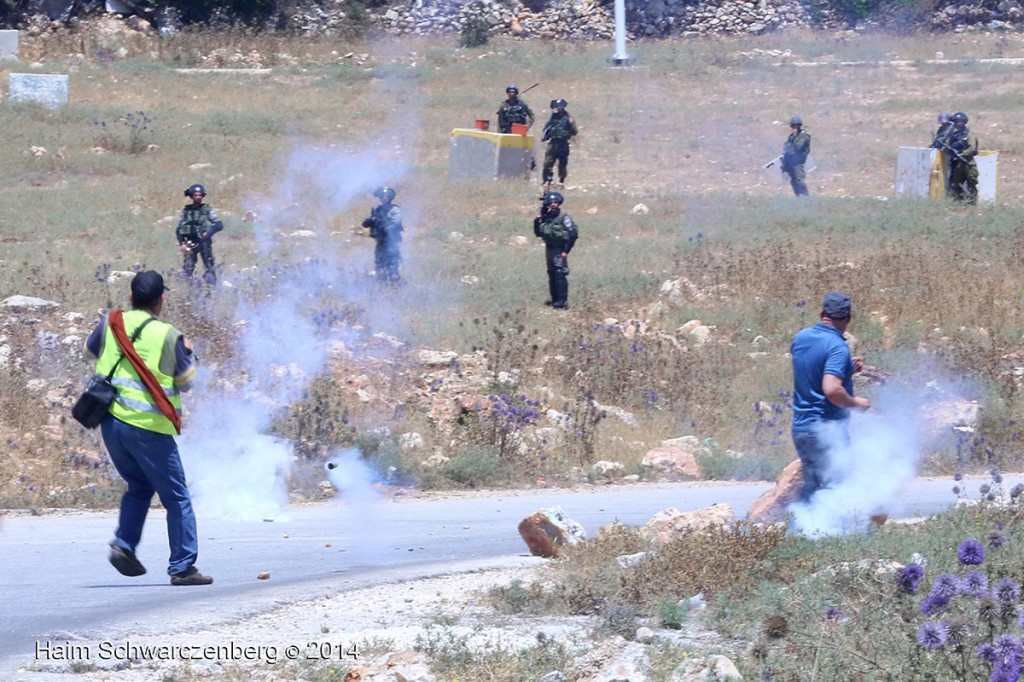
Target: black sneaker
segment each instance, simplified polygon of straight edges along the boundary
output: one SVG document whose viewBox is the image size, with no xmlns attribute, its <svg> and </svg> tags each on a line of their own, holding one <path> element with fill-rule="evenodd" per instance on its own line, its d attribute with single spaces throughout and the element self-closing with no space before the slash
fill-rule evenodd
<svg viewBox="0 0 1024 682">
<path fill-rule="evenodd" d="M 213 577 L 201 574 L 193 565 L 185 572 L 171 575 L 170 584 L 176 586 L 184 586 L 209 585 L 213 583 Z"/>
<path fill-rule="evenodd" d="M 112 544 L 109 556 L 109 561 L 118 572 L 127 577 L 136 577 L 146 574 L 146 569 L 137 558 L 134 553 L 121 547 Z"/>
</svg>

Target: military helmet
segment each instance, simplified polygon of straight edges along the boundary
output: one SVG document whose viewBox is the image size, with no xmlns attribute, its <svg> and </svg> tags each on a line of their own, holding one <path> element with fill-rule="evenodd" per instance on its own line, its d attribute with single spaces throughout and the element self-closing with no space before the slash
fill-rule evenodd
<svg viewBox="0 0 1024 682">
<path fill-rule="evenodd" d="M 184 196 L 189 197 L 193 196 L 196 192 L 200 193 L 204 198 L 207 194 L 204 185 L 197 183 L 187 188 L 184 192 Z"/>
<path fill-rule="evenodd" d="M 957 111 L 959 112 L 954 113 L 951 119 L 954 123 L 968 123 L 968 118 L 967 114 L 961 111 Z"/>
<path fill-rule="evenodd" d="M 937 122 L 942 124 L 950 122 L 951 118 L 949 112 L 940 112 L 937 117 Z"/>
<path fill-rule="evenodd" d="M 566 107 L 568 102 L 564 99 L 560 98 L 559 99 L 555 99 L 551 101 L 551 108 L 553 109 L 559 107 Z"/>
<path fill-rule="evenodd" d="M 515 91 L 517 95 L 519 91 L 518 85 L 514 83 L 506 84 L 505 91 L 507 93 L 511 91 Z"/>
<path fill-rule="evenodd" d="M 564 198 L 562 194 L 558 192 L 550 191 L 552 192 L 547 192 L 541 197 L 541 201 L 546 205 L 553 203 L 560 205 L 564 202 Z"/>
<path fill-rule="evenodd" d="M 793 115 L 790 120 L 790 126 L 802 126 L 803 124 L 802 118 L 798 115 Z"/>
<path fill-rule="evenodd" d="M 395 190 L 390 187 L 386 186 L 380 186 L 374 190 L 373 195 L 378 198 L 386 198 L 390 200 L 395 198 L 396 194 Z"/>
</svg>

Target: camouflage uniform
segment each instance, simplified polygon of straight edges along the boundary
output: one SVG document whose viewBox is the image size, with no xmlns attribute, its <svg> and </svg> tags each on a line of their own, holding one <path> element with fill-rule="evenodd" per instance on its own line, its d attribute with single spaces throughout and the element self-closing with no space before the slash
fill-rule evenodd
<svg viewBox="0 0 1024 682">
<path fill-rule="evenodd" d="M 789 135 L 783 149 L 781 164 L 781 171 L 790 176 L 791 186 L 796 196 L 805 196 L 809 194 L 806 184 L 806 176 L 804 165 L 810 152 L 811 136 L 801 128 Z"/>
<path fill-rule="evenodd" d="M 176 235 L 179 246 L 188 245 L 187 251 L 183 249 L 183 269 L 186 276 L 192 277 L 197 263 L 197 254 L 202 257 L 205 270 L 203 280 L 212 284 L 216 283 L 215 259 L 212 249 L 212 236 L 223 229 L 223 223 L 218 218 L 214 208 L 204 203 L 191 203 L 184 206 L 176 231 Z"/>
<path fill-rule="evenodd" d="M 547 185 L 553 181 L 553 168 L 556 162 L 558 163 L 559 182 L 564 185 L 567 175 L 567 166 L 570 149 L 570 140 L 579 133 L 575 121 L 568 111 L 560 112 L 555 111 L 545 126 L 542 141 L 548 141 L 542 172 L 542 182 Z"/>
<path fill-rule="evenodd" d="M 978 140 L 975 134 L 965 126 L 954 126 L 949 136 L 948 141 L 949 146 L 956 154 L 950 153 L 950 195 L 957 201 L 965 201 L 974 205 L 977 201 L 978 170 L 975 158 L 979 150 Z"/>
<path fill-rule="evenodd" d="M 551 305 L 556 308 L 566 308 L 569 287 L 567 277 L 569 268 L 565 257 L 572 249 L 578 237 L 578 226 L 568 214 L 561 212 L 560 206 L 551 211 L 546 204 L 539 216 L 534 219 L 534 234 L 545 242 L 545 258 L 548 277 Z"/>
<path fill-rule="evenodd" d="M 528 105 L 520 98 L 516 96 L 503 101 L 497 113 L 500 133 L 511 134 L 511 124 L 516 123 L 525 124 L 531 127 L 535 120 L 534 114 Z"/>
<path fill-rule="evenodd" d="M 404 228 L 402 224 L 401 211 L 397 205 L 387 202 L 372 208 L 370 216 L 363 222 L 363 226 L 369 228 L 369 236 L 376 240 L 375 255 L 375 270 L 378 281 L 389 284 L 397 284 L 400 280 L 399 267 L 402 260 L 400 249 Z"/>
</svg>

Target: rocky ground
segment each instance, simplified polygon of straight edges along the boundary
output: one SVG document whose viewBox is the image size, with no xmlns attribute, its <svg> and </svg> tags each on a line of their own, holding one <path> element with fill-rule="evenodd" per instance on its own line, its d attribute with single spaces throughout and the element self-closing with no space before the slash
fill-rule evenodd
<svg viewBox="0 0 1024 682">
<path fill-rule="evenodd" d="M 644 682 L 651 679 L 651 665 L 644 645 L 659 641 L 687 644 L 698 649 L 722 646 L 721 638 L 692 621 L 685 630 L 652 630 L 641 628 L 634 643 L 602 630 L 596 617 L 514 616 L 499 613 L 487 600 L 487 590 L 518 580 L 527 583 L 541 577 L 546 560 L 525 556 L 482 565 L 467 572 L 432 576 L 401 583 L 333 593 L 199 631 L 124 633 L 138 647 L 182 646 L 201 647 L 238 645 L 259 651 L 251 660 L 159 661 L 120 664 L 113 667 L 54 664 L 21 669 L 18 679 L 33 682 L 106 681 L 131 682 L 205 680 L 248 680 L 323 679 L 371 682 L 429 682 L 461 678 L 458 670 L 431 672 L 428 651 L 465 646 L 472 652 L 525 650 L 547 641 L 558 642 L 579 654 L 571 670 L 551 671 L 544 680 L 626 680 Z M 707 679 L 707 670 L 718 669 L 720 674 L 732 669 L 726 658 L 711 656 L 681 663 L 677 681 Z M 289 647 L 296 647 L 311 659 L 307 664 L 287 662 Z M 328 665 L 339 676 L 326 677 Z M 86 639 L 75 643 L 99 645 Z"/>
</svg>

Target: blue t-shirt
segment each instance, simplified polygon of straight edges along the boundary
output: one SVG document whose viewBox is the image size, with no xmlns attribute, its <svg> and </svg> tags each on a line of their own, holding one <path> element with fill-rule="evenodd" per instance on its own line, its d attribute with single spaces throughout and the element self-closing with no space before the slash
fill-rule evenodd
<svg viewBox="0 0 1024 682">
<path fill-rule="evenodd" d="M 791 351 L 794 382 L 792 431 L 811 431 L 816 422 L 823 420 L 843 420 L 849 418 L 849 410 L 835 405 L 828 400 L 823 391 L 823 375 L 828 374 L 841 378 L 844 389 L 852 396 L 854 367 L 849 348 L 839 329 L 820 323 L 812 327 L 804 329 L 796 335 L 791 345 Z"/>
</svg>

